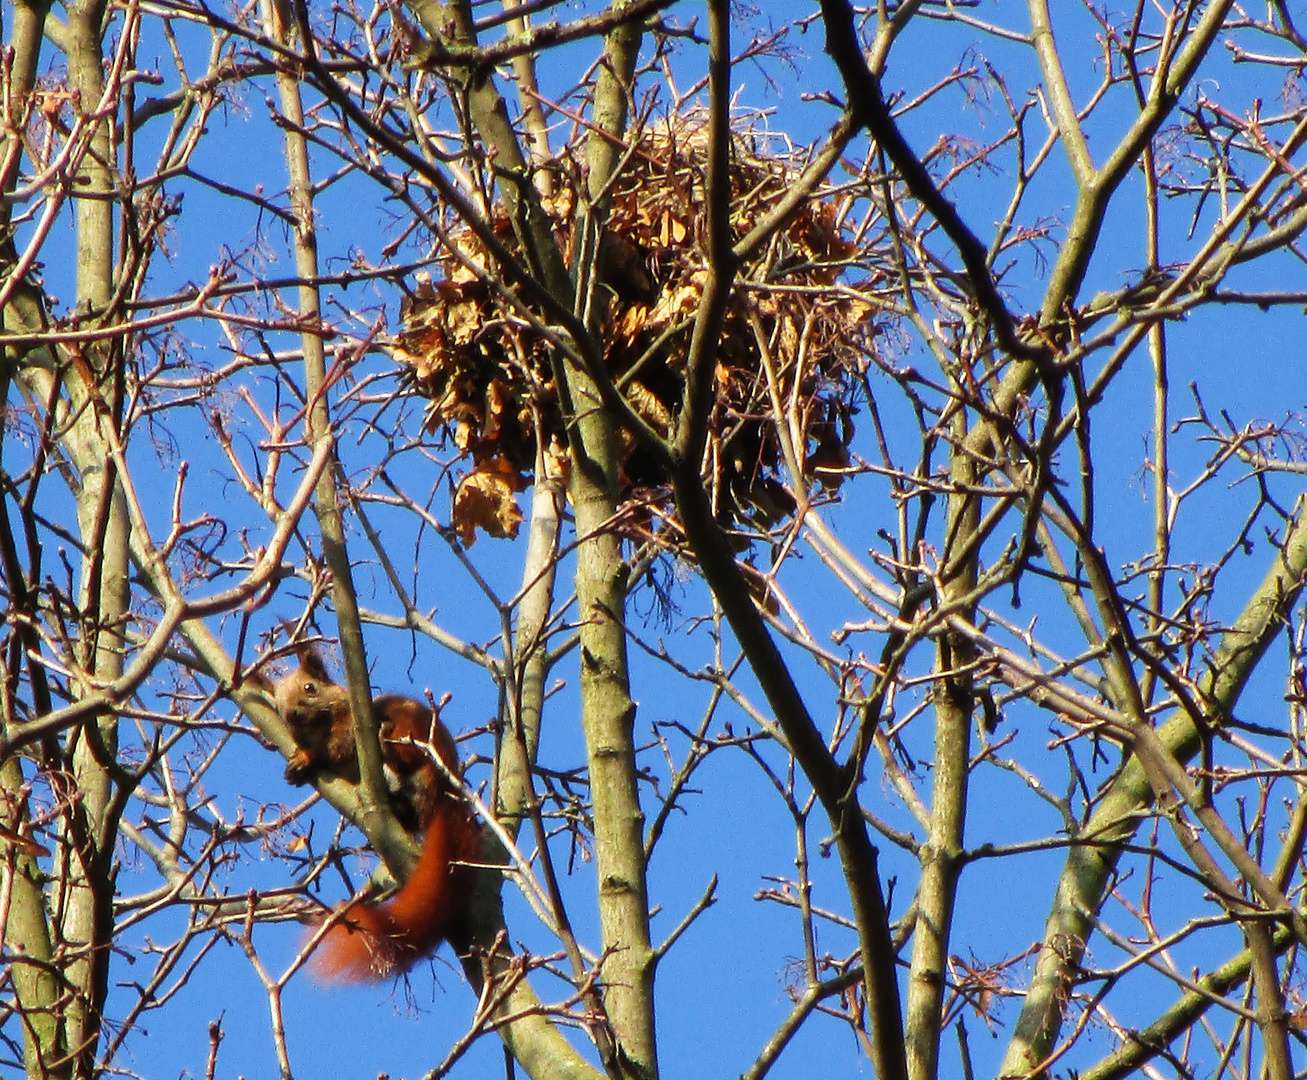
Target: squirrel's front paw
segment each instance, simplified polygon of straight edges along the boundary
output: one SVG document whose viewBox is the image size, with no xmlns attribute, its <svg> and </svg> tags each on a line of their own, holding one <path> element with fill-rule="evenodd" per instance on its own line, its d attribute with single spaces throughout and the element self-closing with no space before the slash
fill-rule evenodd
<svg viewBox="0 0 1307 1080">
<path fill-rule="evenodd" d="M 309 782 L 311 773 L 313 769 L 313 762 L 310 756 L 304 749 L 300 748 L 288 759 L 284 774 L 286 780 L 293 785 L 301 785 Z"/>
</svg>

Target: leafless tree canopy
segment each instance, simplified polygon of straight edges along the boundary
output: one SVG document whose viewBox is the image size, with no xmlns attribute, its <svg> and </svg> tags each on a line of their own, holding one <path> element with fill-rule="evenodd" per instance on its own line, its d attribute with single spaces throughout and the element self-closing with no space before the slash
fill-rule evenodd
<svg viewBox="0 0 1307 1080">
<path fill-rule="evenodd" d="M 1301 313 L 1307 301 L 1307 47 L 1301 6 L 1284 2 L 764 4 L 659 0 L 15 1 L 3 7 L 0 304 L 5 409 L 0 438 L 3 694 L 0 698 L 0 1071 L 31 1076 L 156 1075 L 165 1031 L 168 1074 L 323 1075 L 314 1041 L 346 1022 L 361 1069 L 647 1080 L 667 1075 L 947 1077 L 1293 1077 L 1307 1060 L 1304 904 L 1307 508 Z M 451 959 L 335 1000 L 310 982 L 306 930 L 342 901 L 410 873 L 415 841 L 396 817 L 369 700 L 386 689 L 447 702 L 485 850 Z M 303 640 L 322 640 L 351 699 L 359 783 L 319 773 L 315 791 L 281 778 L 295 744 L 265 688 Z"/>
</svg>

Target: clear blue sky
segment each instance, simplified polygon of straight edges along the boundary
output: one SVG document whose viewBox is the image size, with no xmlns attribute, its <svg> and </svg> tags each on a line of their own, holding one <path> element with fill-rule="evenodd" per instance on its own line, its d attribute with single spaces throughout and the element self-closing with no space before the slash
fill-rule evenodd
<svg viewBox="0 0 1307 1080">
<path fill-rule="evenodd" d="M 674 815 L 650 871 L 656 940 L 678 922 L 716 872 L 719 898 L 661 965 L 658 987 L 661 1064 L 667 1077 L 730 1077 L 746 1067 L 788 1009 L 786 965 L 802 951 L 794 913 L 754 899 L 769 874 L 793 876 L 793 827 L 758 768 L 741 753 L 722 752 L 701 773 L 687 815 Z M 298 976 L 283 1003 L 292 1058 L 301 1076 L 419 1076 L 461 1035 L 474 1002 L 447 950 L 412 975 L 410 996 L 389 985 L 326 989 Z M 222 1018 L 218 1076 L 275 1076 L 267 1000 L 243 952 L 220 941 L 171 1003 L 143 1019 L 118 1064 L 146 1078 L 203 1076 L 210 1022 Z M 1173 417 L 1187 415 L 1191 379 L 1239 423 L 1303 408 L 1301 318 L 1239 306 L 1175 330 L 1171 337 Z M 1114 565 L 1147 551 L 1151 527 L 1142 464 L 1150 429 L 1150 374 L 1142 355 L 1115 388 L 1096 422 L 1097 484 L 1106 518 L 1102 534 Z M 201 278 L 224 250 L 242 252 L 244 267 L 268 278 L 291 273 L 282 227 L 194 182 L 177 181 L 185 209 L 151 287 L 158 292 Z M 986 964 L 1037 939 L 1060 854 L 1026 855 L 1016 875 L 982 863 L 964 878 L 953 952 Z M 921 20 L 895 49 L 885 88 L 910 100 L 961 64 L 1002 67 L 1018 101 L 1036 77 L 1025 49 L 961 27 Z M 446 719 L 457 733 L 484 726 L 495 714 L 494 687 L 477 669 L 420 640 L 414 661 L 408 639 L 374 630 L 368 637 L 376 690 L 453 691 Z M 775 109 L 767 125 L 802 142 L 819 136 L 835 111 L 804 93 L 838 87 L 815 29 L 796 39 L 791 63 L 744 64 L 737 72 L 741 104 Z M 285 166 L 260 93 L 249 90 L 213 119 L 194 167 L 281 198 Z M 326 271 L 358 249 L 374 260 L 397 229 L 392 205 L 361 180 L 327 188 L 318 205 Z M 485 642 L 496 632 L 496 615 L 428 532 L 414 580 L 420 603 L 457 634 Z M 968 844 L 1054 835 L 1060 822 L 1006 771 L 978 771 Z M 229 823 L 261 802 L 302 798 L 283 782 L 281 759 L 250 744 L 237 748 L 206 780 L 214 804 Z M 259 540 L 267 524 L 249 513 L 198 410 L 176 451 L 191 463 L 190 497 Z M 957 86 L 903 121 L 910 140 L 923 150 L 953 130 L 981 143 L 1007 128 L 1000 103 L 975 82 L 974 101 Z M 870 1067 L 844 1026 L 818 1019 L 803 1028 L 772 1077 L 870 1076 Z M 1083 294 L 1119 287 L 1144 265 L 1135 179 L 1122 192 Z M 633 689 L 643 733 L 662 720 L 696 723 L 707 690 L 670 681 L 665 670 L 635 651 Z M 1210 559 L 1228 542 L 1230 528 L 1207 528 L 1204 514 L 1223 524 L 1245 512 L 1255 492 L 1218 486 L 1188 511 L 1177 540 L 1176 561 Z M 865 617 L 811 561 L 786 576 L 821 641 L 845 620 Z M 551 704 L 542 760 L 561 767 L 580 760 L 573 656 L 556 673 L 567 684 Z M 865 551 L 891 516 L 875 481 L 851 490 L 831 517 L 850 546 Z M 986 239 L 1010 191 L 1011 175 L 980 170 L 950 191 L 974 230 Z M 1019 705 L 1004 719 L 1017 738 L 1007 751 L 1058 775 L 1046 717 Z M 1030 223 L 1066 217 L 1072 197 L 1057 149 L 1022 214 Z M 579 938 L 595 947 L 593 863 L 581 863 L 564 885 Z M 639 626 L 692 665 L 707 662 L 707 638 L 677 617 Z M 482 540 L 473 553 L 480 568 L 506 594 L 516 585 L 519 546 Z M 343 307 L 368 316 L 383 305 L 394 325 L 398 298 L 378 286 L 329 294 L 328 317 L 346 321 Z M 232 895 L 285 883 L 283 863 L 249 858 L 234 862 L 224 885 Z M 1233 564 L 1214 603 L 1214 617 L 1232 616 L 1243 589 L 1266 570 L 1266 550 Z M 1035 307 L 1045 283 L 1040 262 L 1023 255 L 1004 283 L 1018 312 Z M 301 927 L 257 927 L 254 938 L 268 971 L 279 972 L 301 940 Z M 1212 71 L 1232 109 L 1273 92 L 1220 56 Z M 1033 581 L 1026 585 L 1022 619 L 1053 609 L 1040 628 L 1058 643 L 1074 640 L 1066 616 Z M 893 433 L 905 434 L 905 461 L 914 447 L 910 416 L 887 379 L 870 379 Z M 914 862 L 885 842 L 881 876 L 898 880 L 893 914 L 901 914 L 916 877 Z M 978 1071 L 991 1074 L 1007 1038 L 966 1014 Z M 502 1049 L 487 1037 L 453 1071 L 456 1078 L 502 1075 Z M 211 324 L 180 326 L 191 356 L 214 367 L 227 358 Z M 135 462 L 159 482 L 156 521 L 164 522 L 175 456 L 150 457 L 143 443 Z M 1131 116 L 1125 95 L 1090 124 L 1091 146 L 1106 147 Z M 396 559 L 407 569 L 416 541 L 410 521 L 378 511 Z M 866 804 L 901 828 L 912 823 L 889 785 L 871 778 Z M 819 903 L 844 908 L 838 865 L 833 859 L 814 861 Z M 1172 466 L 1182 487 L 1211 450 L 1195 438 L 1177 441 Z M 551 948 L 510 887 L 509 926 L 529 947 Z M 802 661 L 796 670 L 820 717 L 832 710 L 829 684 Z M 409 454 L 395 478 L 421 492 L 435 485 L 435 468 Z M 369 565 L 358 578 L 364 604 L 392 611 L 380 571 Z M 1180 214 L 1164 229 L 1165 258 L 1177 261 L 1193 250 Z M 1138 1019 L 1173 994 L 1166 983 L 1139 978 Z M 378 448 L 345 439 L 340 454 L 351 473 L 375 463 Z M 1079 8 L 1057 12 L 1062 40 L 1087 40 L 1088 17 Z M 141 974 L 119 960 L 109 1015 L 135 996 L 129 984 Z M 299 592 L 291 587 L 268 606 L 261 629 L 297 612 Z M 1083 95 L 1098 79 L 1093 58 L 1079 54 L 1071 71 L 1073 90 Z M 235 399 L 224 399 L 233 433 L 256 441 L 262 436 Z M 686 46 L 674 61 L 682 86 L 703 69 L 703 52 Z M 129 893 L 152 882 L 125 851 L 119 891 Z M 842 955 L 854 947 L 848 933 L 825 929 L 818 948 Z M 169 941 L 168 917 L 133 930 L 131 940 Z M 333 811 L 317 809 L 314 845 L 320 851 L 336 824 Z M 794 5 L 763 3 L 757 25 L 794 16 Z M 47 276 L 66 301 L 72 296 L 65 269 L 48 260 Z M 691 578 L 681 584 L 686 614 L 701 610 L 701 591 Z M 1259 700 L 1278 717 L 1282 687 L 1268 679 Z M 914 337 L 902 362 L 929 365 L 930 357 Z M 249 390 L 270 409 L 272 385 L 254 377 Z M 1020 26 L 1020 11 L 996 4 L 990 16 Z M 1285 262 L 1265 273 L 1283 272 L 1302 287 L 1302 266 Z M 661 780 L 668 771 L 660 753 L 649 751 L 646 765 Z M 141 156 L 164 133 L 158 120 L 142 139 Z M 565 996 L 563 984 L 539 983 L 546 1000 Z M 859 448 L 873 456 L 869 425 L 862 425 Z M 183 41 L 200 56 L 202 37 L 183 31 Z M 328 175 L 335 163 L 318 153 L 316 175 Z M 484 735 L 463 752 L 491 753 Z M 1294 485 L 1273 480 L 1280 496 L 1291 501 Z M 360 371 L 383 371 L 387 362 L 374 358 Z M 567 84 L 576 72 L 557 69 L 550 76 Z M 748 722 L 728 709 L 721 714 L 742 729 Z M 1177 904 L 1192 903 L 1192 890 L 1177 889 Z M 784 759 L 773 749 L 763 753 L 781 771 Z M 1109 1045 L 1100 1035 L 1089 1046 L 1099 1053 Z M 293 348 L 290 335 L 270 347 Z"/>
</svg>

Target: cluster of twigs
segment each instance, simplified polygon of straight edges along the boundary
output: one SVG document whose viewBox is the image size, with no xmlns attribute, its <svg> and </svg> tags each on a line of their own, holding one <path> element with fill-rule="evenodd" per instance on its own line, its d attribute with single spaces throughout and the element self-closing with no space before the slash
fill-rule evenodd
<svg viewBox="0 0 1307 1080">
<path fill-rule="evenodd" d="M 875 335 L 871 304 L 850 284 L 857 250 L 842 222 L 838 197 L 830 193 L 803 203 L 756 261 L 730 302 L 717 356 L 716 398 L 703 474 L 722 522 L 743 534 L 771 529 L 794 511 L 786 473 L 834 492 L 844 478 L 864 364 Z M 531 482 L 539 444 L 555 449 L 565 467 L 568 438 L 553 366 L 557 359 L 546 332 L 509 301 L 484 271 L 487 253 L 471 229 L 455 228 L 435 278 L 422 280 L 405 306 L 397 357 L 411 368 L 414 389 L 429 400 L 426 424 L 450 437 L 470 462 L 455 497 L 454 522 L 469 543 L 478 529 L 495 536 L 512 535 L 520 519 L 511 497 Z M 612 379 L 641 418 L 663 436 L 673 432 L 684 388 L 684 359 L 708 272 L 700 231 L 704 219 L 706 136 L 693 118 L 678 118 L 635 139 L 612 189 L 608 228 L 599 248 L 599 291 L 604 310 L 598 345 Z M 744 134 L 734 139 L 730 217 L 737 231 L 744 234 L 786 194 L 802 162 L 761 135 Z M 659 465 L 629 434 L 621 447 L 622 493 L 657 511 L 668 502 Z M 546 200 L 562 250 L 571 254 L 584 239 L 573 234 L 582 178 L 573 178 Z M 773 419 L 778 409 L 792 418 L 791 451 L 798 460 L 787 462 Z M 505 245 L 513 246 L 512 223 L 500 207 L 492 224 Z"/>
</svg>

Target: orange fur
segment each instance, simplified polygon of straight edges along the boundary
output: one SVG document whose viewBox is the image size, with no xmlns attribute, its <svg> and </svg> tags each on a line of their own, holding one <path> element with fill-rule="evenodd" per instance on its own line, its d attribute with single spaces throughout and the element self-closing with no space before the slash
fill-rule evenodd
<svg viewBox="0 0 1307 1080">
<path fill-rule="evenodd" d="M 477 859 L 479 852 L 479 833 L 464 804 L 448 797 L 441 800 L 427 826 L 421 854 L 411 874 L 393 898 L 380 904 L 358 902 L 346 907 L 319 944 L 312 962 L 315 974 L 325 981 L 354 981 L 373 980 L 402 973 L 444 941 L 459 920 L 471 884 L 472 868 L 460 863 Z"/>
<path fill-rule="evenodd" d="M 373 980 L 403 972 L 445 940 L 462 917 L 475 873 L 466 863 L 479 858 L 480 836 L 472 811 L 431 759 L 432 749 L 449 772 L 457 773 L 458 763 L 454 741 L 436 713 L 415 700 L 398 695 L 382 695 L 371 703 L 381 742 L 383 760 L 400 785 L 395 810 L 408 825 L 425 830 L 421 853 L 413 870 L 394 897 L 381 904 L 354 901 L 331 917 L 335 921 L 320 940 L 311 963 L 317 977 L 329 981 Z M 317 651 L 307 645 L 299 651 L 300 667 L 271 687 L 279 712 L 290 728 L 298 748 L 287 764 L 286 778 L 295 784 L 307 783 L 318 770 L 327 770 L 354 784 L 360 780 L 347 689 L 331 681 Z"/>
</svg>

